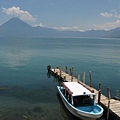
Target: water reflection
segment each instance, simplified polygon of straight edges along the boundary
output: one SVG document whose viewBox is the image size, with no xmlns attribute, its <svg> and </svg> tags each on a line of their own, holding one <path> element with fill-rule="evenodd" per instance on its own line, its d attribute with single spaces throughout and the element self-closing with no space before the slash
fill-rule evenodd
<svg viewBox="0 0 120 120">
<path fill-rule="evenodd" d="M 22 50 L 18 51 L 10 51 L 7 53 L 5 59 L 6 57 L 6 61 L 9 67 L 13 69 L 19 70 L 19 66 L 23 66 L 23 65 L 27 64 L 27 63 L 29 60 L 32 54 L 30 51 L 25 50 Z"/>
<path fill-rule="evenodd" d="M 71 114 L 64 105 L 58 93 L 57 95 L 60 105 L 60 111 L 62 115 L 65 120 L 83 120 Z"/>
</svg>

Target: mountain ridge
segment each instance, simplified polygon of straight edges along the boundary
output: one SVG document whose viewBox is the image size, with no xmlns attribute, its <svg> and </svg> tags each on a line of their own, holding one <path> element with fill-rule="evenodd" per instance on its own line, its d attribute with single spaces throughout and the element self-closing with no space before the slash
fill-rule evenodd
<svg viewBox="0 0 120 120">
<path fill-rule="evenodd" d="M 103 30 L 89 30 L 84 32 L 74 31 L 61 31 L 50 28 L 37 26 L 38 27 L 33 27 L 25 22 L 16 17 L 12 18 L 0 26 L 0 36 L 34 36 L 38 37 L 45 36 L 54 37 L 52 36 L 58 37 L 56 36 L 63 37 L 100 37 L 104 38 L 108 37 L 113 38 L 120 38 L 120 30 L 119 26 L 118 28 L 107 31 Z"/>
</svg>

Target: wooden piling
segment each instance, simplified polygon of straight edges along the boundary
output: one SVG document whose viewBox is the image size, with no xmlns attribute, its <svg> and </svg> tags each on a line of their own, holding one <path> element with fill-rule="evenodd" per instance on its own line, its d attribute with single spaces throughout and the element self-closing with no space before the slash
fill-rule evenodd
<svg viewBox="0 0 120 120">
<path fill-rule="evenodd" d="M 102 87 L 100 82 L 99 84 L 99 90 L 103 91 L 102 90 Z"/>
<path fill-rule="evenodd" d="M 54 74 L 55 72 L 55 66 L 54 68 Z"/>
<path fill-rule="evenodd" d="M 72 74 L 72 72 L 70 67 L 70 77 Z"/>
<path fill-rule="evenodd" d="M 62 66 L 61 65 L 59 66 L 60 72 L 60 78 L 61 76 Z"/>
<path fill-rule="evenodd" d="M 92 72 L 91 71 L 89 72 L 90 78 L 90 87 L 92 87 Z"/>
<path fill-rule="evenodd" d="M 83 72 L 83 77 L 82 82 L 85 83 L 85 78 L 86 74 L 87 73 Z"/>
<path fill-rule="evenodd" d="M 72 66 L 72 73 L 74 73 L 74 66 Z"/>
<path fill-rule="evenodd" d="M 78 72 L 76 70 L 75 75 L 76 78 L 78 76 Z"/>
<path fill-rule="evenodd" d="M 71 81 L 73 81 L 73 79 L 74 67 L 72 65 L 71 74 Z"/>
<path fill-rule="evenodd" d="M 64 76 L 64 80 L 66 81 L 66 76 Z"/>
<path fill-rule="evenodd" d="M 65 66 L 65 71 L 68 75 L 68 68 L 69 67 Z"/>
<path fill-rule="evenodd" d="M 120 98 L 119 97 L 119 90 L 116 90 L 116 97 Z"/>
<path fill-rule="evenodd" d="M 80 81 L 80 75 L 79 73 L 77 77 L 78 81 Z"/>
<path fill-rule="evenodd" d="M 100 104 L 101 96 L 101 90 L 99 90 L 98 93 L 98 104 Z"/>
<path fill-rule="evenodd" d="M 98 104 L 100 104 L 101 100 L 101 96 L 102 92 L 101 83 L 99 83 L 99 87 L 98 96 Z"/>
<path fill-rule="evenodd" d="M 108 101 L 107 114 L 107 120 L 109 120 L 109 116 L 110 106 L 110 88 L 108 86 L 107 90 L 108 96 Z"/>
</svg>

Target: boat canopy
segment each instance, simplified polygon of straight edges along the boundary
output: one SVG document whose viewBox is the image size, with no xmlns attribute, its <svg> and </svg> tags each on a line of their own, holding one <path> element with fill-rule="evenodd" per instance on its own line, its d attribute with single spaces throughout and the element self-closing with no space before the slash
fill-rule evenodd
<svg viewBox="0 0 120 120">
<path fill-rule="evenodd" d="M 80 83 L 76 82 L 62 82 L 63 87 L 70 93 L 71 93 L 72 96 L 76 96 L 85 95 L 95 95 L 95 93 L 93 93 L 82 85 Z"/>
</svg>

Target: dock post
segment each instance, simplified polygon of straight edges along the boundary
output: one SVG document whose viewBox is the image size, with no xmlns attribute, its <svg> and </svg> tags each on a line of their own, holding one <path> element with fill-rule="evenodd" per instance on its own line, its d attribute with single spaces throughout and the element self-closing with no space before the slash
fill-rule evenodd
<svg viewBox="0 0 120 120">
<path fill-rule="evenodd" d="M 61 65 L 59 66 L 60 72 L 60 79 L 61 77 L 61 72 L 62 66 Z"/>
<path fill-rule="evenodd" d="M 91 71 L 89 72 L 90 78 L 90 87 L 92 87 L 92 72 Z"/>
<path fill-rule="evenodd" d="M 64 76 L 64 80 L 66 81 L 66 76 Z"/>
<path fill-rule="evenodd" d="M 65 66 L 66 73 L 68 74 L 68 68 L 69 67 Z"/>
<path fill-rule="evenodd" d="M 85 83 L 85 78 L 86 74 L 87 73 L 83 72 L 83 78 L 82 82 Z"/>
<path fill-rule="evenodd" d="M 55 72 L 55 68 L 57 67 L 54 67 L 54 74 Z"/>
<path fill-rule="evenodd" d="M 75 75 L 76 78 L 78 76 L 78 72 L 76 70 Z"/>
<path fill-rule="evenodd" d="M 72 72 L 70 67 L 70 77 L 72 74 Z"/>
<path fill-rule="evenodd" d="M 74 70 L 74 66 L 72 66 L 72 70 L 71 68 L 72 72 L 73 75 Z"/>
<path fill-rule="evenodd" d="M 116 93 L 116 97 L 120 98 L 119 97 L 119 90 L 117 90 Z"/>
<path fill-rule="evenodd" d="M 77 76 L 78 81 L 80 81 L 80 74 L 78 74 L 78 78 Z"/>
<path fill-rule="evenodd" d="M 107 120 L 109 120 L 109 113 L 110 109 L 109 111 L 110 105 L 110 88 L 108 86 L 107 90 L 108 94 L 108 103 L 107 116 Z"/>
<path fill-rule="evenodd" d="M 71 73 L 71 81 L 73 81 L 73 76 L 74 70 L 74 66 L 72 66 Z"/>
<path fill-rule="evenodd" d="M 102 90 L 101 83 L 99 83 L 99 89 Z"/>
<path fill-rule="evenodd" d="M 99 87 L 98 98 L 98 104 L 100 104 L 101 96 L 102 91 L 101 84 L 102 83 L 99 83 Z"/>
<path fill-rule="evenodd" d="M 100 106 L 101 94 L 101 90 L 99 90 L 98 95 L 98 103 Z"/>
</svg>

